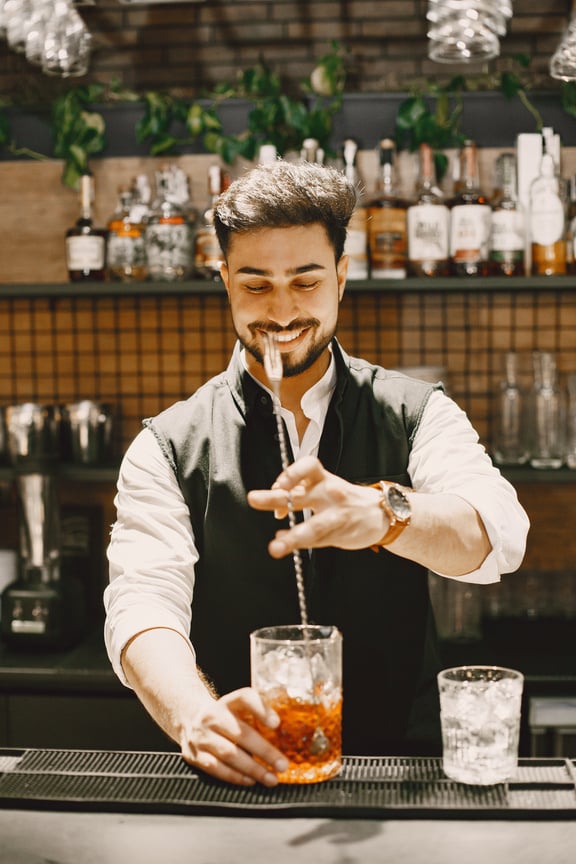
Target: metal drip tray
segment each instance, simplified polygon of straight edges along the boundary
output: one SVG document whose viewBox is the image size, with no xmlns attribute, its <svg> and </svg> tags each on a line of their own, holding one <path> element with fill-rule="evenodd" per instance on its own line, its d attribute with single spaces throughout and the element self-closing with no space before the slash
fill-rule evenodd
<svg viewBox="0 0 576 864">
<path fill-rule="evenodd" d="M 321 784 L 280 786 L 274 789 L 236 787 L 213 779 L 188 767 L 177 753 L 155 752 L 47 750 L 41 749 L 0 749 L 0 806 L 13 808 L 155 813 L 266 816 L 311 816 L 331 818 L 514 818 L 573 819 L 576 815 L 576 761 L 566 759 L 521 759 L 516 776 L 510 783 L 490 787 L 466 786 L 447 779 L 443 773 L 440 758 L 345 757 L 340 776 Z"/>
</svg>

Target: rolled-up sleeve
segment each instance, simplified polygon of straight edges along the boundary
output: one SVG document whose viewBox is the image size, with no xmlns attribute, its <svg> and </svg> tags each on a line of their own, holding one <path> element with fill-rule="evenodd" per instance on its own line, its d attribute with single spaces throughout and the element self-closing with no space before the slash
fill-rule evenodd
<svg viewBox="0 0 576 864">
<path fill-rule="evenodd" d="M 109 583 L 104 592 L 104 603 L 106 614 L 104 633 L 106 648 L 114 670 L 122 682 L 128 686 L 121 664 L 122 650 L 132 637 L 150 628 L 169 628 L 179 633 L 189 642 L 192 597 L 194 586 L 194 568 L 198 558 L 188 509 L 172 469 L 162 452 L 152 432 L 146 429 L 139 433 L 127 450 L 120 469 L 115 500 L 117 517 L 112 529 L 107 553 L 109 564 Z"/>
<path fill-rule="evenodd" d="M 456 578 L 473 583 L 491 583 L 499 581 L 501 574 L 516 571 L 520 567 L 525 551 L 530 520 L 520 503 L 515 489 L 492 462 L 467 416 L 454 401 L 441 392 L 434 392 L 429 400 L 414 438 L 408 469 L 414 489 L 419 491 L 456 494 L 469 503 L 478 513 L 485 527 L 492 549 L 478 570 Z"/>
</svg>

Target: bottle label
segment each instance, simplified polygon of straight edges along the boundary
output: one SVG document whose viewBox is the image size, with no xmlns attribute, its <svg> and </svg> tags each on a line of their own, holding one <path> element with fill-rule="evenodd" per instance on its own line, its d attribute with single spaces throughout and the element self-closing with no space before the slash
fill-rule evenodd
<svg viewBox="0 0 576 864">
<path fill-rule="evenodd" d="M 562 239 L 564 234 L 564 209 L 561 199 L 551 190 L 543 189 L 531 199 L 530 225 L 532 242 L 544 246 L 552 245 Z"/>
<path fill-rule="evenodd" d="M 450 252 L 452 259 L 456 262 L 470 262 L 487 260 L 489 255 L 492 211 L 489 205 L 477 204 L 470 204 L 466 205 L 456 205 L 451 212 Z"/>
<path fill-rule="evenodd" d="M 133 237 L 110 234 L 109 236 L 107 252 L 107 262 L 109 267 L 136 266 L 142 266 L 146 264 L 146 249 L 143 237 L 140 235 Z"/>
<path fill-rule="evenodd" d="M 440 204 L 420 204 L 408 208 L 407 215 L 408 249 L 408 256 L 411 261 L 441 261 L 448 259 L 449 239 L 449 212 L 447 206 Z"/>
<path fill-rule="evenodd" d="M 105 253 L 106 245 L 104 236 L 92 235 L 79 235 L 66 238 L 66 251 L 67 265 L 68 269 L 73 271 L 80 270 L 100 270 L 104 267 L 105 261 Z"/>
<path fill-rule="evenodd" d="M 406 222 L 406 210 L 398 207 L 378 207 L 370 209 L 369 234 L 369 242 L 371 269 L 372 278 L 403 278 L 406 274 L 407 241 Z"/>
<path fill-rule="evenodd" d="M 517 210 L 498 210 L 492 213 L 492 238 L 491 242 L 492 250 L 492 258 L 498 261 L 498 253 L 505 252 L 515 252 L 519 253 L 519 259 L 523 257 L 525 242 L 525 236 L 524 221 L 522 213 Z"/>
<path fill-rule="evenodd" d="M 195 243 L 195 255 L 194 260 L 195 268 L 200 271 L 207 271 L 220 272 L 220 266 L 223 262 L 223 255 L 214 229 L 210 227 L 203 227 L 197 232 Z"/>
<path fill-rule="evenodd" d="M 180 278 L 190 270 L 192 261 L 192 253 L 191 234 L 188 225 L 180 222 L 175 224 L 165 223 L 152 223 L 147 226 L 145 237 L 150 274 L 153 278 Z"/>
<path fill-rule="evenodd" d="M 353 213 L 348 226 L 344 250 L 349 259 L 347 278 L 351 280 L 360 280 L 368 278 L 368 253 L 367 212 L 365 208 L 358 208 Z"/>
</svg>

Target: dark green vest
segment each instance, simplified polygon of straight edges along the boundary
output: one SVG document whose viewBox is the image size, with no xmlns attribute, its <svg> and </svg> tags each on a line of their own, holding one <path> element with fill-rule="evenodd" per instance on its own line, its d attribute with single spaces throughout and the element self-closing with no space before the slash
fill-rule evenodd
<svg viewBox="0 0 576 864">
<path fill-rule="evenodd" d="M 262 626 L 300 622 L 293 559 L 274 560 L 267 554 L 267 544 L 281 524 L 271 514 L 254 511 L 245 503 L 247 490 L 269 488 L 282 468 L 270 396 L 243 370 L 237 346 L 228 369 L 202 386 L 194 395 L 148 422 L 176 474 L 189 509 L 200 560 L 196 566 L 191 635 L 199 665 L 221 694 L 249 684 L 249 632 Z M 303 553 L 309 621 L 337 625 L 343 635 L 344 695 L 344 752 L 352 754 L 382 754 L 436 751 L 439 724 L 435 675 L 438 665 L 426 570 L 387 551 L 346 551 L 332 548 Z M 410 485 L 407 467 L 411 443 L 433 386 L 347 356 L 334 339 L 333 346 L 338 378 L 321 439 L 319 456 L 326 468 L 352 482 L 367 483 L 386 478 Z"/>
</svg>

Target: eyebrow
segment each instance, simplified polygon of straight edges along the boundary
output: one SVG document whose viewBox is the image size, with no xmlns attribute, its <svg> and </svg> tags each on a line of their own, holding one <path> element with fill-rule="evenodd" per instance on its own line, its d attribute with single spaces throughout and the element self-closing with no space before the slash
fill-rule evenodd
<svg viewBox="0 0 576 864">
<path fill-rule="evenodd" d="M 309 263 L 286 271 L 286 275 L 292 276 L 301 274 L 316 270 L 325 270 L 325 266 L 315 263 Z M 263 276 L 269 276 L 273 275 L 271 271 L 249 266 L 246 266 L 236 269 L 236 274 L 254 275 Z"/>
</svg>

